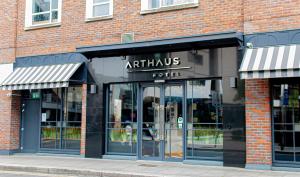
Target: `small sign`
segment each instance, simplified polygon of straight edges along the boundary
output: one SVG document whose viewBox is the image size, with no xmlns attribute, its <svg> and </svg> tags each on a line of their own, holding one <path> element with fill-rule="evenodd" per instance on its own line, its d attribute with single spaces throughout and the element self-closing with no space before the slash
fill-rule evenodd
<svg viewBox="0 0 300 177">
<path fill-rule="evenodd" d="M 183 125 L 183 117 L 178 117 L 177 121 L 178 125 L 178 128 L 181 129 L 182 129 Z"/>
<path fill-rule="evenodd" d="M 40 93 L 38 92 L 32 92 L 31 94 L 31 98 L 34 99 L 39 99 L 40 97 Z"/>
<path fill-rule="evenodd" d="M 47 113 L 42 113 L 42 122 L 46 122 L 47 120 Z"/>
</svg>

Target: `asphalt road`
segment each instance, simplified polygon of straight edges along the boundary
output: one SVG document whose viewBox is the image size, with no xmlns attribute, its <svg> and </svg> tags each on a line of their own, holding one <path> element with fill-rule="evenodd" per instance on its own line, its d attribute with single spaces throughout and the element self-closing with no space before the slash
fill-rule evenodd
<svg viewBox="0 0 300 177">
<path fill-rule="evenodd" d="M 0 177 L 81 177 L 83 176 L 79 176 L 61 175 L 45 174 L 38 173 L 22 172 L 6 171 L 0 171 Z"/>
</svg>

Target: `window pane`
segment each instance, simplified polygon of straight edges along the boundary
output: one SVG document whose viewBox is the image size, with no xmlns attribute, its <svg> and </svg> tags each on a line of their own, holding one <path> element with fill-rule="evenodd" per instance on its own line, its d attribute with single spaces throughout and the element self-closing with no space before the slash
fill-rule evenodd
<svg viewBox="0 0 300 177">
<path fill-rule="evenodd" d="M 48 23 L 50 19 L 50 13 L 46 13 L 48 14 L 33 15 L 33 25 L 39 24 Z"/>
<path fill-rule="evenodd" d="M 52 9 L 51 7 L 52 11 L 54 9 L 58 9 L 58 0 L 52 0 Z"/>
<path fill-rule="evenodd" d="M 50 148 L 55 149 L 60 148 L 60 135 L 61 117 L 61 106 L 62 102 L 61 97 L 61 89 L 46 89 L 42 90 L 42 111 L 41 132 L 41 148 Z"/>
<path fill-rule="evenodd" d="M 187 131 L 188 137 L 187 142 L 188 142 L 187 146 L 188 158 L 222 160 L 223 152 L 223 133 L 222 129 L 223 125 L 222 106 L 222 87 L 221 80 L 195 80 L 193 81 L 188 81 L 187 86 Z"/>
<path fill-rule="evenodd" d="M 33 0 L 33 5 L 32 3 L 33 7 L 33 13 L 37 13 L 41 12 L 50 11 L 50 0 Z"/>
<path fill-rule="evenodd" d="M 102 4 L 104 5 L 97 5 L 93 7 L 93 15 L 94 17 L 103 16 L 109 15 L 109 6 L 111 5 L 107 4 Z"/>
<path fill-rule="evenodd" d="M 159 8 L 160 6 L 160 0 L 149 0 L 149 8 L 151 9 L 155 8 Z"/>
<path fill-rule="evenodd" d="M 80 148 L 81 132 L 81 125 L 82 105 L 82 91 L 81 87 L 69 87 L 65 89 L 64 99 L 65 97 L 64 110 L 63 134 L 63 149 L 72 149 L 79 150 Z"/>
<path fill-rule="evenodd" d="M 137 131 L 137 102 L 136 104 L 137 96 L 137 88 L 135 84 L 114 84 L 110 85 L 109 98 L 109 116 L 107 126 L 108 136 L 107 138 L 108 142 L 107 151 L 113 153 L 123 153 L 134 154 L 136 153 Z"/>
<path fill-rule="evenodd" d="M 52 22 L 57 22 L 58 18 L 58 11 L 52 11 Z"/>
<path fill-rule="evenodd" d="M 275 142 L 274 143 L 275 156 L 275 160 L 288 161 L 294 161 L 294 146 L 293 139 L 294 137 L 292 132 L 275 132 L 274 135 Z"/>
<path fill-rule="evenodd" d="M 111 1 L 109 0 L 93 0 L 94 4 L 97 3 L 107 3 Z"/>
</svg>

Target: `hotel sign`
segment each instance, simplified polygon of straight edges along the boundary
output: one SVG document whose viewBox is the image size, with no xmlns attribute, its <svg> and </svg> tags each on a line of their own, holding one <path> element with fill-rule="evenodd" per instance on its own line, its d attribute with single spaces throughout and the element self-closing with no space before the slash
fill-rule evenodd
<svg viewBox="0 0 300 177">
<path fill-rule="evenodd" d="M 145 59 L 129 61 L 127 62 L 126 67 L 129 73 L 143 72 L 147 72 L 151 73 L 153 78 L 156 79 L 156 78 L 173 77 L 181 76 L 180 71 L 181 70 L 185 69 L 189 69 L 192 67 L 182 67 L 181 65 L 181 61 L 179 57 L 169 57 L 171 58 L 155 59 Z"/>
</svg>

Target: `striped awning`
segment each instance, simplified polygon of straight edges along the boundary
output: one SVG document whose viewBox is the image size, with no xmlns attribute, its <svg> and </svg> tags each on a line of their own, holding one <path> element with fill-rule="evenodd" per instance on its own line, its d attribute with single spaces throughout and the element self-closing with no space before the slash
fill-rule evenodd
<svg viewBox="0 0 300 177">
<path fill-rule="evenodd" d="M 268 78 L 272 78 L 295 77 L 300 77 L 300 45 L 290 45 L 286 46 L 277 46 L 260 48 L 248 49 L 246 51 L 239 71 L 241 72 L 241 79 L 247 79 Z"/>
<path fill-rule="evenodd" d="M 0 89 L 5 90 L 20 90 L 37 89 L 54 88 L 69 87 L 69 80 L 81 65 L 83 63 L 68 63 L 70 64 L 51 65 L 31 67 L 20 67 L 15 69 L 0 85 Z"/>
</svg>

